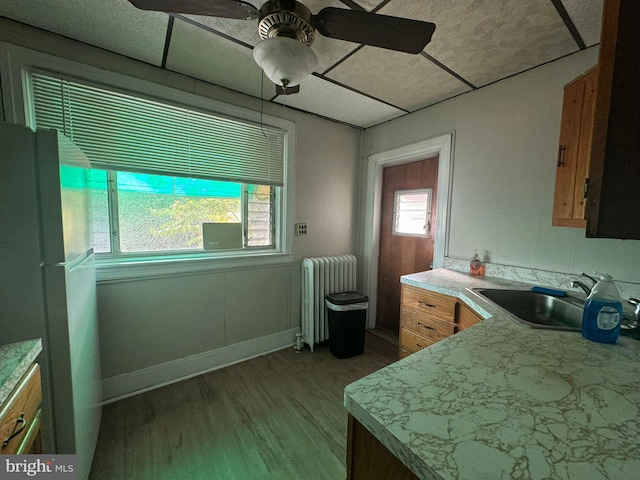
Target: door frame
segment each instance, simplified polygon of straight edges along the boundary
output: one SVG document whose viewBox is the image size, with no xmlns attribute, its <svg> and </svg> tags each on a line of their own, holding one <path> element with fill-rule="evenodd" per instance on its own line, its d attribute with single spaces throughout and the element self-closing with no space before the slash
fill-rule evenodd
<svg viewBox="0 0 640 480">
<path fill-rule="evenodd" d="M 444 266 L 444 258 L 448 245 L 448 221 L 453 159 L 453 143 L 454 131 L 446 134 L 419 142 L 368 156 L 364 235 L 363 268 L 363 276 L 367 289 L 367 294 L 369 298 L 367 328 L 375 328 L 377 308 L 378 260 L 379 254 L 383 167 L 403 164 L 439 156 L 436 203 L 436 216 L 433 267 L 440 268 Z"/>
</svg>

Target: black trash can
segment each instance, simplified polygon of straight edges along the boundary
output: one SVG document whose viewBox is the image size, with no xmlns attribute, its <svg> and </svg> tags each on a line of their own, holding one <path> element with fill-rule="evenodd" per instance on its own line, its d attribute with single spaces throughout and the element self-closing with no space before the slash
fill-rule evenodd
<svg viewBox="0 0 640 480">
<path fill-rule="evenodd" d="M 366 325 L 366 313 L 368 306 L 368 296 L 352 291 L 331 294 L 327 295 L 325 300 L 328 311 L 329 339 L 330 351 L 335 357 L 343 359 L 363 354 Z"/>
</svg>

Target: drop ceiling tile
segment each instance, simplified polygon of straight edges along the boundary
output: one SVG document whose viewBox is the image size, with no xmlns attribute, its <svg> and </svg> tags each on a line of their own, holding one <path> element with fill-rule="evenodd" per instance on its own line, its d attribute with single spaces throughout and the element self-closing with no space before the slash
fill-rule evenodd
<svg viewBox="0 0 640 480">
<path fill-rule="evenodd" d="M 287 96 L 280 96 L 275 99 L 276 102 L 349 124 L 365 128 L 404 115 L 404 111 L 338 86 L 330 82 L 314 76 L 310 76 L 301 83 L 299 93 Z"/>
<path fill-rule="evenodd" d="M 391 2 L 379 12 L 384 14 L 402 16 L 433 22 L 437 25 L 432 41 L 426 47 L 426 52 L 476 86 L 481 86 L 577 51 L 578 47 L 550 0 L 501 0 L 462 0 L 454 2 L 408 0 L 401 2 Z"/>
<path fill-rule="evenodd" d="M 580 0 L 561 0 L 587 47 L 600 43 L 600 35 L 602 19 L 603 6 L 604 0 L 592 0 L 588 1 Z"/>
<path fill-rule="evenodd" d="M 371 11 L 376 8 L 376 7 L 382 3 L 382 0 L 355 0 L 355 2 L 366 10 Z"/>
<path fill-rule="evenodd" d="M 328 38 L 318 35 L 312 47 L 318 59 L 318 65 L 316 68 L 316 72 L 323 73 L 332 68 L 340 61 L 354 50 L 359 47 L 359 44 Z"/>
<path fill-rule="evenodd" d="M 261 71 L 253 59 L 252 50 L 176 18 L 174 25 L 166 63 L 167 69 L 185 74 L 202 80 L 253 96 L 260 97 Z"/>
<path fill-rule="evenodd" d="M 366 46 L 357 52 L 326 75 L 339 82 L 390 104 L 409 111 L 414 111 L 442 100 L 471 90 L 471 88 L 421 55 L 415 55 Z"/>
<path fill-rule="evenodd" d="M 155 65 L 161 65 L 168 21 L 166 13 L 142 11 L 134 7 L 126 0 L 106 0 L 102 1 L 90 0 L 1 0 L 0 5 L 0 15 L 30 25 L 93 45 Z"/>
<path fill-rule="evenodd" d="M 200 24 L 234 38 L 240 41 L 253 46 L 260 40 L 258 33 L 258 20 L 247 20 L 229 19 L 196 15 L 184 15 L 189 19 Z"/>
</svg>

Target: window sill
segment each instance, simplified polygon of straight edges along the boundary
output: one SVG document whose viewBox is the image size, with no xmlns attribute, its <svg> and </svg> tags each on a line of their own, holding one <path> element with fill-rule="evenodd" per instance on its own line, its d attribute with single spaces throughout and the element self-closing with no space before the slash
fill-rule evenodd
<svg viewBox="0 0 640 480">
<path fill-rule="evenodd" d="M 174 256 L 125 257 L 119 258 L 110 257 L 96 258 L 96 279 L 98 284 L 113 283 L 153 278 L 199 274 L 250 268 L 290 264 L 293 260 L 293 255 L 289 253 L 259 253 L 230 257 L 213 256 L 205 254 L 178 255 Z"/>
</svg>

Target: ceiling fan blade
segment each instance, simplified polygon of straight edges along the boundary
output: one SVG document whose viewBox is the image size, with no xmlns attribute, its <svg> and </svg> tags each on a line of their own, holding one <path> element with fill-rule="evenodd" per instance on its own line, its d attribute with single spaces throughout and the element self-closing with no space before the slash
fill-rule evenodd
<svg viewBox="0 0 640 480">
<path fill-rule="evenodd" d="M 321 10 L 315 17 L 315 21 L 318 32 L 327 37 L 414 54 L 420 53 L 431 40 L 436 24 L 421 21 L 377 14 L 368 12 L 329 7 Z"/>
<path fill-rule="evenodd" d="M 200 15 L 236 19 L 255 19 L 259 17 L 259 10 L 252 5 L 244 1 L 234 0 L 129 0 L 134 6 L 140 9 L 145 10 L 159 11 L 171 13 L 178 13 Z"/>
</svg>

